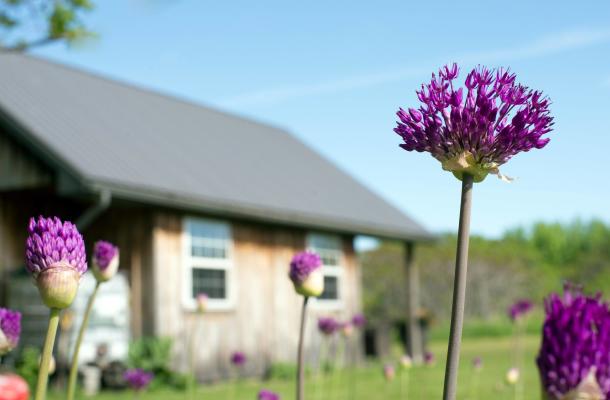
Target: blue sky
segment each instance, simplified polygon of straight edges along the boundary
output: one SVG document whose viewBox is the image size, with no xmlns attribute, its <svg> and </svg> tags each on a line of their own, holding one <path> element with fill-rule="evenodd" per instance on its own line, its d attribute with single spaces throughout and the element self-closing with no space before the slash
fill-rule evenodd
<svg viewBox="0 0 610 400">
<path fill-rule="evenodd" d="M 552 100 L 556 123 L 550 144 L 545 149 L 517 155 L 501 171 L 518 179 L 510 185 L 491 177 L 474 188 L 473 232 L 496 236 L 506 229 L 538 220 L 557 221 L 598 217 L 610 222 L 609 148 L 610 144 L 610 1 L 570 2 L 562 7 L 557 1 L 365 2 L 307 2 L 265 1 L 207 2 L 196 0 L 97 0 L 97 9 L 85 19 L 99 37 L 95 42 L 72 48 L 59 44 L 33 50 L 35 54 L 287 128 L 292 133 L 435 232 L 456 230 L 460 184 L 427 154 L 408 153 L 398 148 L 399 138 L 393 132 L 397 107 L 417 105 L 414 90 L 445 62 L 457 61 L 464 71 L 479 63 L 491 66 L 510 66 L 524 84 L 544 91 Z"/>
</svg>

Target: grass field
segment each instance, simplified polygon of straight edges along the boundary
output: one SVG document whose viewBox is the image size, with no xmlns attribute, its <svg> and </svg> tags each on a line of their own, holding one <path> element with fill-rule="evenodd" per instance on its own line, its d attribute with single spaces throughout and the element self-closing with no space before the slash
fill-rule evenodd
<svg viewBox="0 0 610 400">
<path fill-rule="evenodd" d="M 388 383 L 383 379 L 382 364 L 371 364 L 352 372 L 354 377 L 350 381 L 349 372 L 338 373 L 326 379 L 309 379 L 307 387 L 306 400 L 327 400 L 426 399 L 441 399 L 444 368 L 445 344 L 440 341 L 430 347 L 440 361 L 435 366 L 424 366 L 411 369 L 408 387 L 403 384 L 401 397 L 401 381 L 399 373 L 393 382 Z M 479 338 L 465 340 L 462 347 L 462 360 L 459 381 L 459 400 L 505 400 L 514 399 L 514 390 L 504 383 L 505 374 L 511 366 L 511 338 Z M 231 385 L 200 386 L 194 399 L 243 400 L 254 400 L 259 389 L 266 388 L 280 393 L 283 400 L 294 399 L 294 384 L 289 381 L 269 381 L 261 382 L 253 380 L 241 382 L 236 388 Z M 538 400 L 540 395 L 537 373 L 534 360 L 539 338 L 531 335 L 525 340 L 526 360 L 522 377 L 524 379 L 525 393 L 523 400 Z M 187 399 L 186 393 L 158 390 L 142 394 L 138 400 L 170 400 Z M 479 374 L 479 387 L 478 394 L 474 396 L 471 390 L 474 378 L 474 374 L 471 362 L 477 356 L 482 357 L 484 365 Z M 134 397 L 129 392 L 105 392 L 93 398 L 95 400 L 129 400 Z M 59 393 L 54 393 L 49 396 L 49 400 L 59 400 L 65 398 Z M 354 397 L 350 396 L 349 381 L 355 382 Z"/>
</svg>

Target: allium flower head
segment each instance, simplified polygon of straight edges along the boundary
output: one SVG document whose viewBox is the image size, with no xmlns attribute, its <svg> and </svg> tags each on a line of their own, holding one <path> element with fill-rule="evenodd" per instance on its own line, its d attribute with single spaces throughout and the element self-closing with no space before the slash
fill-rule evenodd
<svg viewBox="0 0 610 400">
<path fill-rule="evenodd" d="M 550 140 L 543 136 L 552 130 L 553 121 L 549 109 L 550 102 L 541 92 L 532 90 L 516 82 L 516 76 L 507 69 L 500 68 L 495 70 L 480 66 L 468 73 L 465 80 L 465 88 L 459 87 L 455 81 L 460 73 L 456 63 L 442 68 L 437 75 L 433 74 L 430 83 L 422 86 L 421 90 L 416 92 L 421 105 L 418 109 L 399 110 L 397 126 L 394 130 L 405 142 L 399 146 L 408 151 L 428 152 L 442 164 L 443 169 L 450 171 L 460 180 L 465 172 L 473 175 L 475 182 L 481 182 L 489 172 L 503 178 L 498 169 L 515 155 L 534 148 L 542 149 Z"/>
<path fill-rule="evenodd" d="M 14 349 L 18 345 L 21 329 L 21 313 L 4 308 L 0 308 L 0 357 Z"/>
<path fill-rule="evenodd" d="M 352 336 L 354 329 L 354 328 L 351 322 L 342 322 L 344 323 L 340 323 L 340 327 L 342 335 L 347 338 Z"/>
<path fill-rule="evenodd" d="M 340 327 L 340 325 L 334 318 L 330 317 L 322 317 L 318 319 L 318 328 L 320 332 L 324 335 L 329 336 L 335 333 Z"/>
<path fill-rule="evenodd" d="M 234 366 L 239 367 L 243 366 L 246 362 L 247 360 L 246 356 L 243 352 L 237 351 L 231 354 L 231 362 Z"/>
<path fill-rule="evenodd" d="M 610 306 L 602 301 L 600 296 L 585 296 L 580 289 L 567 286 L 563 295 L 551 294 L 545 301 L 545 320 L 543 325 L 542 340 L 537 362 L 544 391 L 549 399 L 577 399 L 581 398 L 610 400 Z"/>
<path fill-rule="evenodd" d="M 505 379 L 508 384 L 513 385 L 514 385 L 519 381 L 520 377 L 520 371 L 517 367 L 512 367 L 507 371 Z"/>
<path fill-rule="evenodd" d="M 391 382 L 395 377 L 395 370 L 394 366 L 390 364 L 386 364 L 387 365 L 384 365 L 383 370 L 384 378 L 387 380 L 385 381 Z"/>
<path fill-rule="evenodd" d="M 364 315 L 360 313 L 356 314 L 352 317 L 352 322 L 353 326 L 357 328 L 361 328 L 365 326 L 366 324 L 366 319 Z"/>
<path fill-rule="evenodd" d="M 508 315 L 510 319 L 514 322 L 519 320 L 523 318 L 532 311 L 533 307 L 533 303 L 529 300 L 525 299 L 521 299 L 516 302 L 509 307 L 508 311 Z"/>
<path fill-rule="evenodd" d="M 209 298 L 207 294 L 203 293 L 200 293 L 196 296 L 197 310 L 199 313 L 203 313 L 207 310 L 208 304 L 208 300 Z"/>
<path fill-rule="evenodd" d="M 44 302 L 49 307 L 63 309 L 71 304 L 76 294 L 81 276 L 87 271 L 87 263 L 83 238 L 75 226 L 70 221 L 63 222 L 56 217 L 52 218 L 45 218 L 41 216 L 37 219 L 31 217 L 28 228 L 29 236 L 26 241 L 26 267 L 36 282 Z"/>
<path fill-rule="evenodd" d="M 413 362 L 412 358 L 408 355 L 404 354 L 400 359 L 400 365 L 402 369 L 409 369 L 413 366 Z"/>
<path fill-rule="evenodd" d="M 152 372 L 148 372 L 138 368 L 134 369 L 129 369 L 125 372 L 123 376 L 130 388 L 136 391 L 141 391 L 146 389 L 154 377 L 154 375 Z"/>
<path fill-rule="evenodd" d="M 306 251 L 298 253 L 294 256 L 290 264 L 289 276 L 294 285 L 296 292 L 304 296 L 312 296 L 316 297 L 322 294 L 324 287 L 324 279 L 321 268 L 322 263 L 318 254 Z"/>
<path fill-rule="evenodd" d="M 428 351 L 426 351 L 423 356 L 424 364 L 430 366 L 431 366 L 435 365 L 436 361 L 436 357 L 435 356 L 432 352 Z"/>
<path fill-rule="evenodd" d="M 92 271 L 96 279 L 100 282 L 104 282 L 112 278 L 117 272 L 119 265 L 119 249 L 111 243 L 107 241 L 97 241 L 94 245 L 92 261 Z"/>
<path fill-rule="evenodd" d="M 257 399 L 260 400 L 280 400 L 280 398 L 279 394 L 273 392 L 265 389 L 263 389 L 259 391 Z"/>
</svg>

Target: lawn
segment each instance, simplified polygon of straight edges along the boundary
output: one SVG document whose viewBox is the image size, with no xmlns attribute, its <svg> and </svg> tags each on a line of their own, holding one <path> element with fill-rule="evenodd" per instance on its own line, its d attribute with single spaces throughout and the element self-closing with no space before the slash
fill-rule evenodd
<svg viewBox="0 0 610 400">
<path fill-rule="evenodd" d="M 511 338 L 479 338 L 465 340 L 462 347 L 462 360 L 460 374 L 459 399 L 464 400 L 504 400 L 514 399 L 513 389 L 504 383 L 505 374 L 511 366 Z M 349 398 L 349 373 L 336 374 L 331 378 L 308 381 L 306 399 L 311 400 L 344 400 L 401 399 L 400 375 L 390 384 L 383 379 L 381 364 L 372 363 L 354 372 L 355 396 Z M 235 391 L 231 385 L 200 386 L 195 399 L 244 400 L 256 399 L 256 394 L 260 388 L 267 388 L 280 393 L 284 400 L 294 398 L 293 382 L 287 381 L 271 381 L 261 382 L 253 380 L 242 382 Z M 411 370 L 407 397 L 403 395 L 402 399 L 441 399 L 444 368 L 443 362 L 439 362 L 435 365 L 418 367 Z M 540 391 L 534 359 L 539 340 L 537 336 L 530 336 L 525 340 L 526 362 L 523 375 L 525 390 L 524 400 L 538 400 Z M 157 390 L 142 394 L 138 400 L 170 400 L 187 399 L 186 393 Z M 472 359 L 478 356 L 483 359 L 483 368 L 479 373 L 479 393 L 473 398 L 471 390 L 473 379 Z M 131 394 L 126 392 L 105 392 L 92 399 L 97 400 L 132 400 Z M 438 342 L 430 347 L 439 360 L 443 361 L 446 348 L 444 342 Z M 53 393 L 48 400 L 58 400 L 63 399 L 62 393 Z"/>
</svg>

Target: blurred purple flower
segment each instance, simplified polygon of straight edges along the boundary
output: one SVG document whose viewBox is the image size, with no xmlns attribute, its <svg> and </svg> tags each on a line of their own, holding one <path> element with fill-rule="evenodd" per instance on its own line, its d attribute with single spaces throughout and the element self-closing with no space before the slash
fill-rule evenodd
<svg viewBox="0 0 610 400">
<path fill-rule="evenodd" d="M 533 304 L 530 300 L 526 299 L 519 300 L 509 307 L 508 312 L 508 316 L 513 322 L 518 320 L 526 316 L 530 312 L 531 312 L 533 308 Z"/>
<path fill-rule="evenodd" d="M 123 377 L 127 382 L 130 388 L 136 391 L 141 391 L 146 389 L 154 377 L 154 375 L 152 372 L 148 372 L 138 368 L 134 369 L 129 369 L 125 372 Z"/>
<path fill-rule="evenodd" d="M 337 322 L 334 318 L 330 317 L 322 317 L 318 319 L 318 328 L 321 333 L 327 336 L 329 336 L 333 334 L 339 329 L 340 329 L 340 323 Z"/>
<path fill-rule="evenodd" d="M 321 259 L 317 253 L 305 251 L 296 254 L 291 261 L 290 266 L 289 277 L 295 285 L 302 285 L 310 274 L 315 270 L 321 267 Z"/>
<path fill-rule="evenodd" d="M 395 370 L 394 366 L 390 364 L 386 364 L 385 366 L 384 364 L 383 371 L 384 377 L 388 382 L 392 381 L 395 377 Z"/>
<path fill-rule="evenodd" d="M 550 139 L 541 137 L 552 130 L 553 121 L 549 109 L 550 101 L 540 93 L 515 82 L 516 75 L 503 68 L 495 70 L 480 66 L 468 73 L 465 80 L 465 89 L 454 86 L 454 81 L 460 72 L 456 63 L 442 68 L 437 75 L 433 74 L 429 84 L 423 85 L 417 96 L 422 105 L 418 109 L 412 108 L 405 111 L 401 108 L 397 113 L 399 120 L 394 130 L 405 142 L 399 146 L 408 151 L 428 152 L 442 163 L 443 169 L 450 171 L 460 180 L 464 173 L 472 174 L 476 183 L 482 181 L 489 172 L 503 177 L 497 169 L 515 155 L 534 148 L 542 149 Z"/>
<path fill-rule="evenodd" d="M 21 312 L 15 311 L 5 308 L 0 308 L 0 356 L 4 355 L 15 348 L 18 344 L 21 331 Z"/>
<path fill-rule="evenodd" d="M 246 355 L 242 352 L 236 351 L 231 356 L 231 362 L 234 366 L 239 367 L 243 366 L 246 363 L 247 359 Z"/>
<path fill-rule="evenodd" d="M 483 366 L 483 362 L 481 357 L 475 357 L 472 361 L 473 368 L 476 370 L 481 370 Z"/>
<path fill-rule="evenodd" d="M 537 361 L 543 388 L 549 399 L 579 398 L 610 399 L 610 306 L 601 300 L 601 296 L 585 296 L 580 289 L 566 285 L 563 296 L 552 293 L 545 301 L 546 318 L 543 325 L 542 342 Z"/>
<path fill-rule="evenodd" d="M 265 389 L 263 389 L 259 391 L 257 399 L 260 400 L 280 400 L 280 398 L 279 394 L 273 392 Z"/>
<path fill-rule="evenodd" d="M 356 313 L 352 318 L 352 322 L 353 326 L 357 328 L 361 328 L 365 326 L 366 322 L 366 320 L 365 316 L 361 313 Z"/>
<path fill-rule="evenodd" d="M 429 365 L 430 366 L 435 364 L 436 363 L 436 359 L 434 354 L 432 352 L 428 351 L 426 351 L 423 356 L 424 362 L 425 365 Z"/>
<path fill-rule="evenodd" d="M 30 219 L 28 229 L 29 236 L 26 241 L 26 268 L 32 275 L 36 279 L 41 272 L 54 267 L 61 263 L 75 269 L 81 275 L 85 273 L 87 269 L 87 265 L 84 242 L 82 236 L 78 231 L 75 225 L 68 221 L 62 222 L 58 217 L 46 218 L 41 216 L 37 219 L 33 218 Z"/>
</svg>

